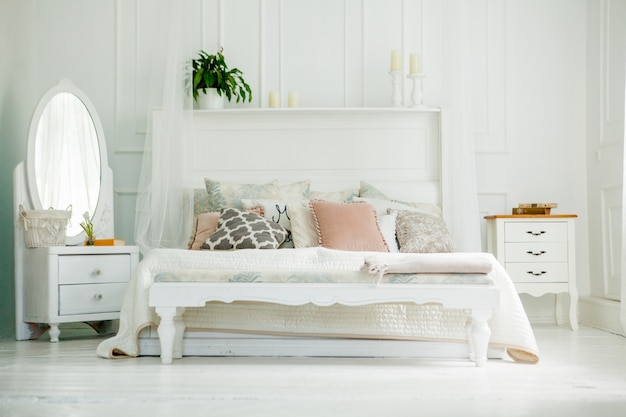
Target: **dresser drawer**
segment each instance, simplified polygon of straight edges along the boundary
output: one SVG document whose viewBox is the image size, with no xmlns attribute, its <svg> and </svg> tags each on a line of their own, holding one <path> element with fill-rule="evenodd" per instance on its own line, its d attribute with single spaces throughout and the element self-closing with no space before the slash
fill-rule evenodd
<svg viewBox="0 0 626 417">
<path fill-rule="evenodd" d="M 130 265 L 131 261 L 129 254 L 106 254 L 104 255 L 87 255 L 77 256 L 71 255 L 63 256 L 59 256 L 59 284 L 82 284 L 101 283 L 128 282 L 130 279 L 131 269 Z"/>
<path fill-rule="evenodd" d="M 123 299 L 128 283 L 110 283 L 108 284 L 59 285 L 59 315 L 89 314 L 93 313 L 120 312 Z"/>
<path fill-rule="evenodd" d="M 544 242 L 542 243 L 505 243 L 505 263 L 516 262 L 528 262 L 532 263 L 541 262 L 567 262 L 568 258 L 567 247 L 567 242 Z"/>
<path fill-rule="evenodd" d="M 562 263 L 506 263 L 505 267 L 513 282 L 526 282 L 533 283 L 548 282 L 552 283 L 561 282 L 568 282 L 569 277 L 568 264 L 564 262 Z"/>
<path fill-rule="evenodd" d="M 567 234 L 568 228 L 567 223 L 563 222 L 506 222 L 504 226 L 505 232 L 505 242 L 560 242 L 567 241 Z"/>
</svg>

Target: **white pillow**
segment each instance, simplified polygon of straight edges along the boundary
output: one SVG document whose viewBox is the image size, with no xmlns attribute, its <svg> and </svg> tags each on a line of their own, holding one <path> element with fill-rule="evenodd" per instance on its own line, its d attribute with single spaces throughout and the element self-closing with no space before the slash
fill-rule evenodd
<svg viewBox="0 0 626 417">
<path fill-rule="evenodd" d="M 290 202 L 286 205 L 290 216 L 292 240 L 295 248 L 302 248 L 315 247 L 319 246 L 319 240 L 314 217 L 307 200 L 300 202 Z"/>
<path fill-rule="evenodd" d="M 396 227 L 397 211 L 394 211 L 389 214 L 377 214 L 379 228 L 382 233 L 390 252 L 399 252 L 399 249 L 396 236 Z"/>
</svg>

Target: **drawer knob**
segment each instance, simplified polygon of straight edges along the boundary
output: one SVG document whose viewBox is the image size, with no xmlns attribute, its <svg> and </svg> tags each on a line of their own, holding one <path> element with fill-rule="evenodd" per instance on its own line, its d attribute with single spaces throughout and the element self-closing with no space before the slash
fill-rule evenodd
<svg viewBox="0 0 626 417">
<path fill-rule="evenodd" d="M 101 270 L 98 268 L 94 268 L 94 269 L 90 271 L 89 275 L 92 277 L 96 277 L 100 275 L 101 275 Z"/>
<path fill-rule="evenodd" d="M 532 271 L 527 271 L 527 275 L 528 274 L 535 276 L 539 276 L 543 275 L 547 273 L 547 271 L 542 271 L 538 272 Z"/>
<path fill-rule="evenodd" d="M 525 233 L 535 236 L 539 236 L 544 234 L 548 232 L 542 230 L 538 232 L 532 231 L 528 231 Z"/>
<path fill-rule="evenodd" d="M 93 298 L 96 300 L 101 300 L 103 297 L 103 295 L 99 293 L 95 293 L 97 294 L 94 294 Z"/>
<path fill-rule="evenodd" d="M 546 253 L 546 251 L 541 251 L 537 252 L 531 251 L 527 251 L 526 253 L 534 256 L 538 256 L 542 255 Z"/>
</svg>

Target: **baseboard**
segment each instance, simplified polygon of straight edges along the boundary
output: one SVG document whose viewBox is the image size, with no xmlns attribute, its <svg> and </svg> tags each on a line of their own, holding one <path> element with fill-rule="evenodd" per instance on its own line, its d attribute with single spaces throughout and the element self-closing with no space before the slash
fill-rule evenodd
<svg viewBox="0 0 626 417">
<path fill-rule="evenodd" d="M 626 331 L 621 322 L 621 302 L 596 297 L 588 296 L 579 298 L 579 320 L 581 324 L 618 334 L 626 336 Z"/>
</svg>

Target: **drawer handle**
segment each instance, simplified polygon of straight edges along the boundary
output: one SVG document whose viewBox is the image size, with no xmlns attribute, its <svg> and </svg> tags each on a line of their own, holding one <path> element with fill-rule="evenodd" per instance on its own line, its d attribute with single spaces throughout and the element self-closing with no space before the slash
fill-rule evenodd
<svg viewBox="0 0 626 417">
<path fill-rule="evenodd" d="M 547 273 L 547 271 L 533 272 L 535 271 L 527 271 L 527 275 L 528 274 L 535 276 L 539 276 L 543 275 Z"/>
<path fill-rule="evenodd" d="M 539 236 L 544 234 L 548 232 L 542 230 L 538 232 L 531 231 L 527 231 L 526 233 L 534 236 Z"/>
<path fill-rule="evenodd" d="M 90 271 L 89 275 L 92 277 L 96 277 L 100 275 L 101 275 L 101 270 L 98 268 L 94 268 L 94 269 Z"/>
<path fill-rule="evenodd" d="M 93 298 L 96 300 L 101 300 L 103 297 L 103 295 L 99 293 L 95 293 L 97 294 L 94 294 Z"/>
<path fill-rule="evenodd" d="M 526 253 L 534 256 L 538 256 L 542 255 L 546 253 L 546 251 L 535 252 L 531 251 L 527 251 Z"/>
</svg>

